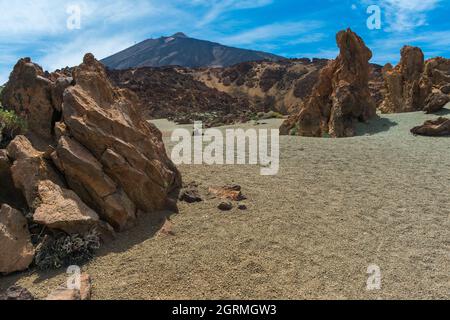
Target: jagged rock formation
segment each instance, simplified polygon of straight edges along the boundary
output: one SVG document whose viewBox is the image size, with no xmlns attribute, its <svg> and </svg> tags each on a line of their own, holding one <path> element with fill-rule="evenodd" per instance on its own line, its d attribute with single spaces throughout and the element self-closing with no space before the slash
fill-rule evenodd
<svg viewBox="0 0 450 320">
<path fill-rule="evenodd" d="M 370 60 L 373 53 L 368 49 L 361 38 L 349 29 L 336 34 L 337 43 L 340 49 L 340 53 L 336 60 L 331 61 L 321 72 L 318 81 L 311 94 L 302 105 L 300 112 L 286 121 L 281 128 L 282 134 L 294 133 L 302 136 L 321 137 L 328 134 L 334 137 L 350 137 L 355 134 L 354 127 L 354 121 L 366 121 L 375 115 L 376 111 L 375 104 L 370 94 L 369 86 Z"/>
<path fill-rule="evenodd" d="M 411 130 L 411 134 L 412 133 L 416 135 L 431 136 L 450 136 L 450 119 L 441 117 L 435 120 L 426 121 L 423 125 L 416 127 Z"/>
<path fill-rule="evenodd" d="M 20 60 L 14 69 L 3 100 L 4 105 L 25 116 L 30 123 L 28 136 L 17 136 L 1 154 L 1 169 L 10 173 L 12 185 L 5 187 L 19 189 L 24 196 L 28 208 L 33 214 L 33 223 L 71 234 L 84 234 L 95 228 L 102 236 L 131 227 L 136 219 L 137 212 L 150 213 L 172 206 L 177 194 L 171 194 L 181 186 L 181 178 L 177 169 L 167 156 L 160 131 L 140 117 L 138 97 L 130 91 L 114 87 L 109 81 L 104 68 L 91 54 L 87 54 L 82 64 L 73 69 L 71 77 L 67 71 L 49 74 L 27 59 Z M 11 200 L 6 196 L 2 200 L 10 204 Z"/>
<path fill-rule="evenodd" d="M 143 109 L 147 118 L 167 118 L 182 124 L 202 121 L 207 127 L 248 121 L 255 113 L 274 111 L 283 114 L 291 114 L 297 112 L 299 106 L 310 94 L 319 77 L 320 70 L 327 65 L 328 60 L 322 59 L 309 59 L 285 60 L 277 62 L 262 61 L 258 62 L 246 62 L 225 68 L 207 68 L 191 69 L 176 67 L 127 69 L 129 70 L 108 70 L 108 76 L 115 85 L 132 90 L 138 95 L 143 104 Z M 383 91 L 383 84 L 382 67 L 377 65 L 371 65 L 370 82 L 370 91 L 378 106 L 384 98 Z"/>
<path fill-rule="evenodd" d="M 216 68 L 192 70 L 193 76 L 198 80 L 204 83 L 209 87 L 213 88 L 237 98 L 242 97 L 248 98 L 254 111 L 261 112 L 275 111 L 285 114 L 291 113 L 302 100 L 309 95 L 314 85 L 318 79 L 320 70 L 327 64 L 327 60 L 321 59 L 315 59 L 311 61 L 308 59 L 293 59 L 276 62 L 263 61 L 259 62 L 247 62 L 226 68 Z"/>
<path fill-rule="evenodd" d="M 14 209 L 7 205 L 2 205 L 0 208 L 0 273 L 9 273 L 26 270 L 33 261 L 34 253 L 34 248 L 31 242 L 30 236 L 26 219 L 20 211 Z"/>
<path fill-rule="evenodd" d="M 450 96 L 439 91 L 440 92 L 434 92 L 429 95 L 425 101 L 425 106 L 423 109 L 427 114 L 436 112 L 440 110 L 449 102 L 450 102 Z"/>
<path fill-rule="evenodd" d="M 209 87 L 193 78 L 187 69 L 176 67 L 167 67 L 165 68 L 145 68 L 122 70 L 108 70 L 108 76 L 114 84 L 120 87 L 129 89 L 136 93 L 142 103 L 142 109 L 146 117 L 155 119 L 166 118 L 183 124 L 201 120 L 207 126 L 222 124 L 232 124 L 246 118 L 246 114 L 252 111 L 248 99 L 236 97 Z"/>
<path fill-rule="evenodd" d="M 401 49 L 401 61 L 395 68 L 386 71 L 384 75 L 385 79 L 386 95 L 385 99 L 379 109 L 384 113 L 390 113 L 409 112 L 422 110 L 425 105 L 425 101 L 432 90 L 432 83 L 429 78 L 424 72 L 425 68 L 424 55 L 421 49 L 416 47 L 406 46 Z"/>
<path fill-rule="evenodd" d="M 2 104 L 16 111 L 16 113 L 26 120 L 29 128 L 36 134 L 47 139 L 51 138 L 52 126 L 52 122 L 56 112 L 61 111 L 61 103 L 62 93 L 67 86 L 71 83 L 72 78 L 65 78 L 55 82 L 51 81 L 46 75 L 41 67 L 31 62 L 30 58 L 23 58 L 15 66 L 10 76 L 10 78 L 2 93 Z"/>
<path fill-rule="evenodd" d="M 446 89 L 442 90 L 450 84 L 450 60 L 440 57 L 436 57 L 438 58 L 433 58 L 426 61 L 425 64 L 424 75 L 428 77 L 431 81 L 434 87 L 435 88 L 441 90 L 444 94 L 449 94 L 450 92 L 446 91 Z"/>
</svg>

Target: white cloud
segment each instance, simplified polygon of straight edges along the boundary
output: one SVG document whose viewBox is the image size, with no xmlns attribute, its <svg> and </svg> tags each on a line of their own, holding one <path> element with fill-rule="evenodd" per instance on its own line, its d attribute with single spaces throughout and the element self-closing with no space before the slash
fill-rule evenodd
<svg viewBox="0 0 450 320">
<path fill-rule="evenodd" d="M 206 13 L 201 20 L 197 23 L 197 27 L 201 27 L 209 24 L 217 19 L 222 15 L 227 12 L 237 10 L 250 9 L 264 7 L 273 3 L 273 0 L 194 0 L 191 4 L 205 6 L 208 8 Z"/>
<path fill-rule="evenodd" d="M 317 21 L 304 21 L 302 22 L 292 22 L 276 23 L 262 26 L 230 36 L 223 38 L 222 42 L 226 44 L 235 45 L 242 45 L 273 40 L 281 40 L 284 38 L 288 38 L 297 37 L 301 39 L 300 35 L 304 35 L 306 41 L 310 34 L 310 32 L 319 28 L 323 25 Z M 313 40 L 309 42 L 314 42 L 314 37 L 309 40 Z"/>
<path fill-rule="evenodd" d="M 423 26 L 428 24 L 427 13 L 432 10 L 436 9 L 443 0 L 380 0 L 378 3 L 382 9 L 387 26 L 386 31 L 393 32 L 398 32 L 411 31 L 418 27 Z M 375 3 L 370 0 L 362 0 L 363 4 L 370 5 Z"/>
</svg>

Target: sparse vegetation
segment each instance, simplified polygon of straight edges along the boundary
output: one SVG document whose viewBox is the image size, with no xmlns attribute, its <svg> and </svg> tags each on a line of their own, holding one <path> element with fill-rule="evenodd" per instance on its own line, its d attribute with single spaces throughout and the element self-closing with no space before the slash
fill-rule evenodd
<svg viewBox="0 0 450 320">
<path fill-rule="evenodd" d="M 96 250 L 100 249 L 100 238 L 98 232 L 94 229 L 84 236 L 78 235 L 69 235 L 62 233 L 55 236 L 46 235 L 36 249 L 35 264 L 38 270 L 48 270 L 57 269 L 62 267 L 66 267 L 70 265 L 79 265 L 92 259 Z"/>
<path fill-rule="evenodd" d="M 293 136 L 297 136 L 299 131 L 299 127 L 298 123 L 297 123 L 294 128 L 291 129 L 289 133 L 289 135 Z"/>
<path fill-rule="evenodd" d="M 14 111 L 6 110 L 0 105 L 0 148 L 5 147 L 10 141 L 14 139 L 14 137 L 21 134 L 25 134 L 27 130 L 27 126 L 25 120 L 18 116 Z"/>
</svg>

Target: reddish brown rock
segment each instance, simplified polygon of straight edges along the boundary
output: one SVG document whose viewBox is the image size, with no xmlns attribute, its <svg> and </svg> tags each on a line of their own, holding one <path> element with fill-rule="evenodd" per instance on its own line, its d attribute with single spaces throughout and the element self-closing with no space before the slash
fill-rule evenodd
<svg viewBox="0 0 450 320">
<path fill-rule="evenodd" d="M 328 134 L 334 137 L 349 137 L 355 134 L 354 125 L 355 121 L 366 121 L 376 115 L 375 105 L 371 97 L 368 83 L 370 70 L 369 61 L 373 54 L 366 46 L 361 38 L 349 29 L 336 34 L 337 43 L 340 49 L 340 53 L 336 60 L 331 61 L 321 72 L 318 82 L 309 96 L 300 108 L 300 112 L 286 121 L 280 131 L 285 134 L 295 129 L 294 133 L 302 136 L 321 137 Z"/>
<path fill-rule="evenodd" d="M 0 273 L 10 273 L 18 271 L 22 271 L 28 268 L 32 262 L 35 254 L 34 248 L 31 242 L 30 235 L 28 228 L 27 222 L 22 213 L 6 205 L 2 205 L 0 209 Z"/>
<path fill-rule="evenodd" d="M 438 111 L 444 108 L 447 103 L 450 102 L 450 96 L 446 95 L 441 92 L 433 92 L 433 93 L 429 95 L 425 102 L 424 112 L 429 113 L 433 113 Z"/>
<path fill-rule="evenodd" d="M 36 64 L 32 63 L 29 58 L 19 59 L 12 72 L 9 80 L 2 93 L 2 104 L 14 110 L 27 121 L 28 129 L 38 135 L 44 138 L 51 138 L 51 133 L 52 121 L 55 110 L 51 99 L 53 83 L 46 77 L 42 68 Z"/>
<path fill-rule="evenodd" d="M 80 276 L 80 287 L 75 289 L 70 289 L 62 286 L 56 289 L 49 294 L 44 300 L 57 301 L 76 301 L 83 300 L 81 301 L 91 300 L 91 292 L 92 290 L 91 277 L 87 274 L 83 272 Z"/>
<path fill-rule="evenodd" d="M 416 127 L 411 130 L 411 134 L 412 133 L 416 135 L 431 136 L 450 136 L 450 119 L 449 119 L 441 117 L 435 120 L 426 121 L 423 125 Z"/>
<path fill-rule="evenodd" d="M 426 99 L 432 91 L 432 83 L 429 77 L 424 74 L 425 64 L 424 59 L 424 55 L 421 49 L 416 47 L 406 46 L 401 49 L 401 61 L 396 67 L 391 70 L 387 70 L 384 75 L 385 79 L 386 96 L 380 108 L 383 113 L 389 113 L 410 112 L 424 109 Z"/>
<path fill-rule="evenodd" d="M 235 201 L 240 201 L 245 199 L 241 191 L 241 187 L 236 185 L 228 185 L 230 186 L 216 187 L 210 187 L 208 191 L 211 195 L 212 194 L 221 199 L 225 199 Z"/>
<path fill-rule="evenodd" d="M 136 219 L 136 209 L 133 203 L 123 191 L 117 185 L 114 181 L 105 174 L 102 164 L 84 147 L 74 140 L 66 136 L 61 136 L 57 149 L 52 155 L 53 160 L 57 167 L 65 176 L 69 186 L 73 190 L 82 198 L 84 202 L 97 211 L 102 218 L 113 226 L 116 230 L 122 230 L 128 226 Z"/>
<path fill-rule="evenodd" d="M 49 180 L 42 180 L 38 184 L 36 203 L 36 209 L 33 216 L 33 220 L 37 223 L 44 225 L 52 229 L 62 230 L 70 234 L 84 234 L 94 228 L 100 228 L 99 218 L 96 212 L 83 203 L 76 193 L 70 190 L 61 188 L 61 187 Z"/>
<path fill-rule="evenodd" d="M 430 59 L 425 62 L 425 66 L 424 75 L 428 77 L 431 81 L 434 87 L 439 88 L 450 84 L 450 59 L 447 59 L 440 57 Z"/>
<path fill-rule="evenodd" d="M 5 293 L 4 294 L 0 294 L 0 301 L 2 300 L 15 301 L 31 301 L 35 300 L 34 296 L 26 289 L 22 287 L 16 285 L 7 289 Z"/>
<path fill-rule="evenodd" d="M 49 180 L 59 185 L 64 185 L 64 184 L 59 175 L 48 162 L 44 157 L 44 153 L 36 150 L 25 136 L 18 136 L 8 145 L 7 149 L 9 157 L 14 160 L 14 162 L 11 168 L 12 177 L 15 187 L 21 190 L 30 208 L 35 209 L 36 205 L 35 201 L 37 196 L 37 191 L 39 182 L 45 180 Z"/>
<path fill-rule="evenodd" d="M 140 106 L 136 96 L 127 90 L 116 88 L 108 81 L 104 67 L 89 53 L 81 66 L 70 70 L 48 74 L 28 59 L 20 60 L 11 76 L 6 93 L 9 106 L 21 113 L 31 123 L 29 137 L 17 136 L 6 149 L 13 163 L 9 165 L 14 184 L 24 195 L 37 223 L 69 233 L 84 233 L 95 227 L 110 232 L 109 222 L 117 231 L 133 226 L 138 209 L 148 213 L 164 208 L 170 202 L 169 195 L 182 184 L 179 172 L 167 156 L 162 140 L 161 132 L 142 118 L 139 110 Z M 17 97 L 28 97 L 23 100 Z"/>
<path fill-rule="evenodd" d="M 151 212 L 164 208 L 169 194 L 181 185 L 181 179 L 178 171 L 167 155 L 162 141 L 161 132 L 142 118 L 136 109 L 138 105 L 137 97 L 127 90 L 122 90 L 114 88 L 107 78 L 104 68 L 92 55 L 87 54 L 82 65 L 74 69 L 73 75 L 76 85 L 66 89 L 64 97 L 63 112 L 63 119 L 72 137 L 86 148 L 101 164 L 106 175 L 112 179 L 126 194 L 133 202 L 137 208 L 145 212 Z"/>
<path fill-rule="evenodd" d="M 80 291 L 75 289 L 69 289 L 61 287 L 55 290 L 48 295 L 45 299 L 45 300 L 52 301 L 77 301 L 81 300 Z"/>
</svg>

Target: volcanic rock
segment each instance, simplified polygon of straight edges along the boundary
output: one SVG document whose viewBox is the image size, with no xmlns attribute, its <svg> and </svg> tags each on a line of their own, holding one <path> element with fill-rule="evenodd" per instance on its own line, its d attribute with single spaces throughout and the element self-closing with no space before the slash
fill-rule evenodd
<svg viewBox="0 0 450 320">
<path fill-rule="evenodd" d="M 240 201 L 245 199 L 241 191 L 241 187 L 237 185 L 226 185 L 228 186 L 218 187 L 210 187 L 208 191 L 212 194 L 216 196 L 221 199 L 225 199 L 235 201 Z"/>
<path fill-rule="evenodd" d="M 87 54 L 79 67 L 51 73 L 45 73 L 28 59 L 20 60 L 11 75 L 4 98 L 8 106 L 15 109 L 29 121 L 30 131 L 26 136 L 17 136 L 7 148 L 8 157 L 12 162 L 11 170 L 14 186 L 22 191 L 36 223 L 69 233 L 85 233 L 96 227 L 101 234 L 111 231 L 110 224 L 119 231 L 134 225 L 137 210 L 149 213 L 165 208 L 170 201 L 170 194 L 181 186 L 181 177 L 175 166 L 167 156 L 160 131 L 141 117 L 138 98 L 131 91 L 116 88 L 109 82 L 104 68 L 91 54 Z"/>
<path fill-rule="evenodd" d="M 37 223 L 48 227 L 52 229 L 62 230 L 70 234 L 84 234 L 94 228 L 99 226 L 99 218 L 96 212 L 89 208 L 72 190 L 64 189 L 58 185 L 49 180 L 43 180 L 38 183 L 37 196 L 36 200 L 37 206 L 32 219 Z"/>
<path fill-rule="evenodd" d="M 5 293 L 4 294 L 0 294 L 0 301 L 2 300 L 17 301 L 30 301 L 35 300 L 34 296 L 26 289 L 16 285 L 7 289 Z"/>
<path fill-rule="evenodd" d="M 80 291 L 75 289 L 69 289 L 61 287 L 62 288 L 58 288 L 49 294 L 45 299 L 45 300 L 52 301 L 77 301 L 81 300 Z"/>
<path fill-rule="evenodd" d="M 219 204 L 218 209 L 222 211 L 229 211 L 233 209 L 233 205 L 229 202 L 223 202 Z"/>
<path fill-rule="evenodd" d="M 450 96 L 446 95 L 441 92 L 433 92 L 433 93 L 429 95 L 425 102 L 426 106 L 425 104 L 424 111 L 427 113 L 433 113 L 438 111 L 445 107 L 445 106 L 449 101 L 450 103 Z"/>
<path fill-rule="evenodd" d="M 47 78 L 42 68 L 36 64 L 32 63 L 29 57 L 19 60 L 15 66 L 5 87 L 2 94 L 2 104 L 7 107 L 16 111 L 17 114 L 25 119 L 30 131 L 44 138 L 51 139 L 52 125 L 52 121 L 54 117 L 55 107 L 51 99 L 52 93 L 61 92 L 63 84 L 56 87 L 52 81 Z"/>
<path fill-rule="evenodd" d="M 32 262 L 34 257 L 35 251 L 30 239 L 30 234 L 28 230 L 28 225 L 26 219 L 20 211 L 14 209 L 7 205 L 2 205 L 0 209 L 0 273 L 10 273 L 27 269 Z"/>
<path fill-rule="evenodd" d="M 186 69 L 178 67 L 168 67 L 166 68 L 144 68 L 124 70 L 108 70 L 108 75 L 112 82 L 119 87 L 129 89 L 138 95 L 142 104 L 143 113 L 147 119 L 154 119 L 166 118 L 181 124 L 190 124 L 200 120 L 208 127 L 217 124 L 232 124 L 240 121 L 250 109 L 249 101 L 244 97 L 233 97 L 228 94 L 209 87 L 200 81 L 196 80 Z"/>
<path fill-rule="evenodd" d="M 303 104 L 299 113 L 287 120 L 281 128 L 281 132 L 285 134 L 295 128 L 297 134 L 302 136 L 321 137 L 328 134 L 334 137 L 352 137 L 355 133 L 354 125 L 355 121 L 366 121 L 376 115 L 375 105 L 371 97 L 368 83 L 370 70 L 369 61 L 373 55 L 365 45 L 362 39 L 349 29 L 337 33 L 337 43 L 340 49 L 340 53 L 336 60 L 332 61 L 321 71 L 319 79 L 310 96 Z"/>
<path fill-rule="evenodd" d="M 66 136 L 62 136 L 59 141 L 56 151 L 52 156 L 54 162 L 58 168 L 65 176 L 69 186 L 73 190 L 82 198 L 84 202 L 97 211 L 102 218 L 113 226 L 116 230 L 122 230 L 128 226 L 136 217 L 136 209 L 133 203 L 118 185 L 110 178 L 105 173 L 102 164 L 85 148 L 76 141 Z"/>
<path fill-rule="evenodd" d="M 159 209 L 163 209 L 169 193 L 180 186 L 181 180 L 178 170 L 167 156 L 162 140 L 161 132 L 154 126 L 150 124 L 140 117 L 137 109 L 138 101 L 137 97 L 129 91 L 114 88 L 107 78 L 104 68 L 92 55 L 87 54 L 82 65 L 74 69 L 73 74 L 76 85 L 67 89 L 64 94 L 63 119 L 72 137 L 87 149 L 102 164 L 104 172 L 122 189 L 133 202 L 137 208 L 145 212 L 152 212 Z"/>
<path fill-rule="evenodd" d="M 424 55 L 421 49 L 416 47 L 406 46 L 401 49 L 401 59 L 399 64 L 391 70 L 387 70 L 384 75 L 385 79 L 386 93 L 385 99 L 379 109 L 384 113 L 390 113 L 409 112 L 422 110 L 425 105 L 425 101 L 432 90 L 432 83 L 430 79 L 424 72 L 425 68 Z"/>
<path fill-rule="evenodd" d="M 416 135 L 431 136 L 450 136 L 450 119 L 449 119 L 441 117 L 435 120 L 426 121 L 423 125 L 416 127 L 411 130 L 411 134 L 412 133 Z"/>
</svg>

